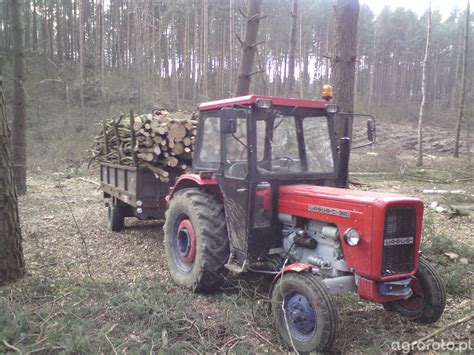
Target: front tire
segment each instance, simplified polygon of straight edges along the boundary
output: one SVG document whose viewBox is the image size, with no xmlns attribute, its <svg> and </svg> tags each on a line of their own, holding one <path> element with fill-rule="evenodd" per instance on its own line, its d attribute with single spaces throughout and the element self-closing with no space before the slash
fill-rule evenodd
<svg viewBox="0 0 474 355">
<path fill-rule="evenodd" d="M 229 257 L 229 246 L 223 206 L 214 196 L 193 188 L 181 191 L 171 199 L 166 215 L 164 227 L 164 239 L 167 262 L 171 276 L 178 285 L 192 290 L 199 293 L 207 293 L 215 291 L 222 285 L 224 278 L 228 271 L 224 266 Z"/>
<path fill-rule="evenodd" d="M 419 261 L 418 270 L 411 283 L 413 291 L 413 295 L 406 300 L 390 302 L 384 304 L 385 309 L 396 312 L 405 317 L 413 321 L 424 324 L 430 324 L 435 322 L 442 316 L 446 302 L 446 292 L 444 284 L 439 273 L 424 257 L 420 256 Z"/>
<path fill-rule="evenodd" d="M 309 352 L 313 351 L 326 352 L 330 350 L 336 338 L 338 323 L 337 310 L 333 299 L 328 290 L 317 276 L 307 273 L 288 273 L 282 275 L 275 285 L 272 292 L 272 312 L 274 325 L 280 335 L 288 346 L 293 347 L 299 352 Z"/>
</svg>

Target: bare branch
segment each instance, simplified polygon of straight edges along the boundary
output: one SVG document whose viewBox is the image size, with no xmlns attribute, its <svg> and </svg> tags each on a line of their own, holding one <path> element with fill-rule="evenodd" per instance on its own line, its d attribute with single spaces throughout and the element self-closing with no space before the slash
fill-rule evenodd
<svg viewBox="0 0 474 355">
<path fill-rule="evenodd" d="M 253 72 L 249 74 L 248 73 L 248 77 L 250 77 L 257 74 L 266 72 L 263 70 L 259 70 L 254 72 Z"/>
<path fill-rule="evenodd" d="M 239 36 L 240 35 L 236 34 L 235 35 L 237 39 L 241 45 L 242 46 L 246 45 L 245 44 Z"/>
<path fill-rule="evenodd" d="M 248 46 L 252 48 L 253 48 L 265 42 L 265 40 L 262 40 L 262 41 L 255 43 L 251 45 Z"/>
</svg>

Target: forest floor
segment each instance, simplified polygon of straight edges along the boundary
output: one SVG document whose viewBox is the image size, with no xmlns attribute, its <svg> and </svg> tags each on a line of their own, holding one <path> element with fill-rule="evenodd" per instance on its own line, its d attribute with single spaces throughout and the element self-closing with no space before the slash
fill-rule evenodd
<svg viewBox="0 0 474 355">
<path fill-rule="evenodd" d="M 28 195 L 19 198 L 27 276 L 15 284 L 0 288 L 0 354 L 9 350 L 24 353 L 84 353 L 223 352 L 250 353 L 272 352 L 282 353 L 290 351 L 280 340 L 271 324 L 267 298 L 269 282 L 254 273 L 228 277 L 221 292 L 210 295 L 195 295 L 174 285 L 169 275 L 164 254 L 162 224 L 154 221 L 143 222 L 129 217 L 122 233 L 108 231 L 106 219 L 107 212 L 97 186 L 83 179 L 98 180 L 97 173 L 64 172 L 53 174 L 34 169 L 28 176 Z M 376 153 L 371 149 L 354 154 L 352 182 L 355 188 L 415 195 L 425 199 L 425 211 L 423 249 L 427 257 L 441 270 L 449 290 L 446 310 L 440 321 L 428 326 L 416 324 L 352 294 L 336 297 L 339 314 L 339 332 L 334 348 L 335 352 L 361 354 L 394 353 L 392 342 L 412 342 L 472 312 L 472 286 L 474 250 L 471 246 L 474 227 L 474 186 L 472 164 L 469 168 L 466 159 L 456 160 L 441 156 L 426 157 L 426 165 L 421 169 L 413 167 L 412 158 L 394 154 L 389 143 Z M 439 333 L 434 339 L 440 341 L 466 342 L 472 338 L 472 324 L 466 323 Z M 462 193 L 432 194 L 424 190 L 462 190 Z M 438 212 L 428 206 L 439 207 L 447 208 L 447 212 Z"/>
</svg>

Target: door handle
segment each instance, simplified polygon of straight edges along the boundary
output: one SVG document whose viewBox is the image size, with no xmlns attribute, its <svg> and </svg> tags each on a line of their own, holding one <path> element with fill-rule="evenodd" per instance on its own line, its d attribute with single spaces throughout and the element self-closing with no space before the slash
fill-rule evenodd
<svg viewBox="0 0 474 355">
<path fill-rule="evenodd" d="M 238 192 L 243 192 L 247 191 L 247 188 L 241 188 L 236 190 Z"/>
</svg>

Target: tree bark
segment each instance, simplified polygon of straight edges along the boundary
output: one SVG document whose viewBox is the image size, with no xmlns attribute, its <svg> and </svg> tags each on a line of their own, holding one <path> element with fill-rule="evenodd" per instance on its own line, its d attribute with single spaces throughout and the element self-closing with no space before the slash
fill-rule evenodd
<svg viewBox="0 0 474 355">
<path fill-rule="evenodd" d="M 241 41 L 241 55 L 235 96 L 240 96 L 249 94 L 253 65 L 256 51 L 259 23 L 261 19 L 260 15 L 262 0 L 250 0 L 250 2 L 246 18 L 245 41 Z"/>
<path fill-rule="evenodd" d="M 469 30 L 470 5 L 468 0 L 467 5 L 466 12 L 464 36 L 463 45 L 463 60 L 461 76 L 461 84 L 459 106 L 459 114 L 456 125 L 455 132 L 454 151 L 453 156 L 458 159 L 459 155 L 459 147 L 461 124 L 464 118 L 466 109 L 465 105 L 467 73 L 467 64 L 468 50 Z"/>
<path fill-rule="evenodd" d="M 335 103 L 339 105 L 340 111 L 347 112 L 353 112 L 354 105 L 355 67 L 357 56 L 357 28 L 359 8 L 359 0 L 337 0 L 334 8 L 335 28 L 335 41 L 332 59 L 332 80 L 334 84 L 334 95 Z M 345 121 L 344 117 L 338 116 L 336 122 L 336 134 L 339 140 L 345 133 Z M 346 133 L 351 137 L 352 125 L 352 120 L 349 125 L 349 131 Z"/>
<path fill-rule="evenodd" d="M 427 30 L 426 43 L 424 57 L 422 65 L 422 84 L 421 88 L 422 98 L 420 106 L 418 122 L 418 146 L 416 166 L 421 166 L 423 163 L 423 130 L 422 132 L 424 114 L 426 105 L 427 85 L 427 64 L 428 60 L 430 43 L 431 33 L 431 0 L 429 4 Z"/>
<path fill-rule="evenodd" d="M 298 0 L 292 0 L 291 19 L 290 41 L 289 46 L 288 76 L 287 81 L 288 79 L 287 93 L 289 97 L 293 97 L 295 94 L 295 67 L 296 45 L 297 37 L 298 15 Z"/>
<path fill-rule="evenodd" d="M 0 278 L 0 285 L 17 280 L 24 275 L 25 267 L 22 248 L 22 242 L 17 203 L 17 197 L 14 184 L 15 178 L 12 164 L 14 159 L 11 154 L 9 136 L 10 132 L 7 123 L 2 81 L 2 67 L 3 61 L 0 56 L 0 171 L 3 171 L 0 175 Z"/>
<path fill-rule="evenodd" d="M 16 189 L 18 194 L 22 195 L 26 193 L 26 132 L 27 128 L 26 121 L 26 95 L 24 90 L 25 72 L 25 68 L 24 33 L 21 17 L 21 0 L 10 0 L 13 31 L 13 40 L 14 59 L 14 86 L 12 138 L 13 162 Z"/>
</svg>

